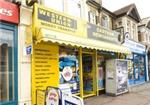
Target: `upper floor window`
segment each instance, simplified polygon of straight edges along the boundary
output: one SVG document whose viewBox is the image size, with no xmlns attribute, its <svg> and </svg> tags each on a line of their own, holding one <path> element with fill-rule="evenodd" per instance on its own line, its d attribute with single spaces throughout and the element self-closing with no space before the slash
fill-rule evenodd
<svg viewBox="0 0 150 105">
<path fill-rule="evenodd" d="M 118 24 L 120 26 L 122 26 L 122 21 L 119 21 Z"/>
<path fill-rule="evenodd" d="M 81 7 L 80 0 L 67 0 L 68 4 L 67 5 L 67 10 L 68 14 L 72 15 L 73 16 L 79 17 L 80 19 L 81 15 Z"/>
<path fill-rule="evenodd" d="M 96 11 L 92 10 L 91 9 L 88 13 L 89 18 L 89 22 L 95 24 L 96 24 Z"/>
<path fill-rule="evenodd" d="M 101 25 L 107 28 L 109 27 L 109 20 L 108 16 L 104 15 L 103 15 L 101 19 L 103 19 L 101 21 Z"/>
<path fill-rule="evenodd" d="M 127 27 L 130 27 L 131 24 L 129 20 L 127 22 Z"/>
<path fill-rule="evenodd" d="M 44 0 L 44 5 L 47 7 L 57 10 L 63 12 L 61 11 L 65 11 L 64 10 L 63 0 L 55 0 L 51 1 L 47 0 Z"/>
</svg>

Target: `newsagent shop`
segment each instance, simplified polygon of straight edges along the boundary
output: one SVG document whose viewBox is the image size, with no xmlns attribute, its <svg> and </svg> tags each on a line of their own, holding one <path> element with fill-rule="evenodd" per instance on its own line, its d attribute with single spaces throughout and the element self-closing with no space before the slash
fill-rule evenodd
<svg viewBox="0 0 150 105">
<path fill-rule="evenodd" d="M 129 85 L 135 85 L 140 84 L 145 82 L 147 78 L 146 62 L 146 55 L 147 57 L 146 49 L 145 45 L 141 44 L 131 40 L 127 39 L 123 45 L 129 48 L 132 52 L 133 53 L 129 56 L 127 56 L 127 59 L 131 61 L 129 67 L 128 77 L 129 81 Z"/>
<path fill-rule="evenodd" d="M 18 79 L 17 60 L 17 46 L 18 46 L 17 42 L 18 34 L 17 36 L 18 30 L 18 25 L 19 21 L 18 16 L 18 10 L 19 10 L 18 6 L 12 3 L 1 0 L 0 1 L 0 105 L 17 105 L 18 101 Z"/>
<path fill-rule="evenodd" d="M 119 58 L 119 55 L 123 55 L 130 54 L 130 50 L 127 48 L 119 44 L 118 39 L 117 33 L 89 23 L 87 23 L 84 21 L 68 15 L 43 6 L 37 5 L 39 4 L 34 4 L 33 23 L 33 34 L 32 57 L 32 103 L 35 104 L 36 102 L 36 94 L 37 90 L 45 90 L 48 86 L 61 87 L 65 87 L 68 85 L 71 91 L 71 93 L 79 96 L 82 98 L 97 95 L 103 90 L 105 89 L 105 61 L 108 59 L 115 59 Z M 102 37 L 103 33 L 106 37 Z"/>
</svg>

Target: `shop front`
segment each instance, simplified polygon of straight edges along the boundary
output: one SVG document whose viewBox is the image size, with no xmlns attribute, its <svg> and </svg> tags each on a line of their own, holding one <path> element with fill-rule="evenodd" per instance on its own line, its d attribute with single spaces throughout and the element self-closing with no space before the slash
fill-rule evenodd
<svg viewBox="0 0 150 105">
<path fill-rule="evenodd" d="M 60 87 L 65 87 L 69 86 L 71 93 L 80 96 L 81 98 L 85 98 L 91 96 L 98 95 L 100 90 L 104 90 L 105 86 L 105 62 L 107 59 L 118 58 L 118 54 L 129 54 L 130 52 L 129 48 L 124 47 L 117 42 L 117 34 L 107 30 L 101 27 L 88 23 L 84 21 L 60 12 L 36 4 L 34 5 L 33 24 L 33 34 L 32 57 L 32 103 L 35 104 L 36 102 L 36 91 L 40 89 L 41 90 L 45 90 L 47 86 Z M 105 38 L 101 37 L 105 34 Z"/>
<path fill-rule="evenodd" d="M 18 103 L 18 82 L 17 65 L 17 48 L 18 44 L 17 39 L 18 35 L 17 34 L 18 14 L 18 6 L 14 4 L 4 1 L 0 0 L 0 105 L 17 105 Z"/>
<path fill-rule="evenodd" d="M 146 52 L 146 48 L 145 46 L 141 44 L 130 40 L 126 40 L 124 44 L 123 45 L 127 47 L 132 51 L 132 55 L 128 56 L 127 57 L 128 60 L 130 60 L 128 72 L 129 85 L 133 85 L 140 84 L 145 82 L 147 77 L 146 78 L 147 73 L 146 66 L 146 58 L 147 54 Z"/>
</svg>

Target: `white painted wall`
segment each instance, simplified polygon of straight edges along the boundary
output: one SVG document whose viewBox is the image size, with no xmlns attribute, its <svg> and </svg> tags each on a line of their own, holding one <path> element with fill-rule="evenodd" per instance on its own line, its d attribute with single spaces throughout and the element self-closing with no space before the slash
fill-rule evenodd
<svg viewBox="0 0 150 105">
<path fill-rule="evenodd" d="M 26 35 L 26 31 L 25 31 L 27 26 L 29 26 L 32 22 L 32 10 L 27 8 L 26 7 L 22 5 L 20 8 L 20 24 L 18 26 L 18 105 L 31 105 L 31 57 L 27 55 L 25 55 L 25 47 L 26 47 L 25 43 Z"/>
</svg>

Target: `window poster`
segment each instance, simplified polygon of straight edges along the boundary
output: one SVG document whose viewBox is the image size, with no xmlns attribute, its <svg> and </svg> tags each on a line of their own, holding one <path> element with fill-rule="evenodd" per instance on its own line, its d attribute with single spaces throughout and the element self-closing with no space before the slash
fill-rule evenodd
<svg viewBox="0 0 150 105">
<path fill-rule="evenodd" d="M 127 61 L 119 61 L 118 59 L 116 66 L 117 64 L 117 93 L 120 93 L 126 91 L 128 87 L 128 82 L 127 79 L 128 81 L 128 77 L 127 73 L 128 75 L 127 70 Z"/>
<path fill-rule="evenodd" d="M 59 50 L 59 65 L 60 77 L 59 81 L 60 79 L 60 84 L 69 84 L 70 88 L 72 93 L 78 93 L 79 91 L 79 71 L 78 56 L 78 50 L 77 50 L 74 48 L 70 48 L 62 46 L 61 46 Z"/>
</svg>

